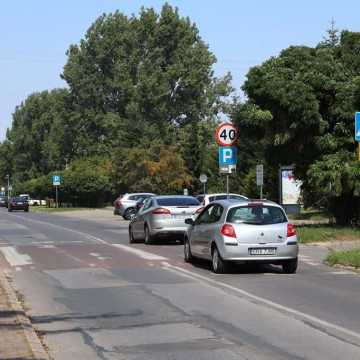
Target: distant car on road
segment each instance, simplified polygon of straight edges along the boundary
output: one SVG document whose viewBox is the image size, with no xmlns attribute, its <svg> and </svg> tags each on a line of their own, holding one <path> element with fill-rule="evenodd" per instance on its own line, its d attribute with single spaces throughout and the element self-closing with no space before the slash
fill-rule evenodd
<svg viewBox="0 0 360 360">
<path fill-rule="evenodd" d="M 15 210 L 24 210 L 22 211 L 28 212 L 29 210 L 29 205 L 28 201 L 24 198 L 20 197 L 14 197 L 10 199 L 8 206 L 8 211 L 11 212 Z"/>
<path fill-rule="evenodd" d="M 222 200 L 226 200 L 228 196 L 227 195 L 226 193 L 214 193 L 212 194 L 199 195 L 195 197 L 200 201 L 200 202 L 203 206 L 207 206 L 210 203 L 214 201 Z M 229 193 L 229 199 L 236 200 L 242 200 L 246 201 L 250 200 L 246 196 L 238 194 Z"/>
<path fill-rule="evenodd" d="M 224 200 L 211 203 L 198 215 L 195 221 L 191 218 L 184 220 L 190 226 L 184 241 L 184 257 L 186 262 L 191 262 L 196 257 L 212 260 L 212 265 L 214 273 L 222 273 L 226 271 L 227 263 L 232 262 L 244 263 L 248 262 L 269 263 L 282 266 L 284 273 L 296 273 L 298 261 L 298 245 L 296 232 L 293 225 L 289 223 L 283 208 L 278 204 L 268 201 L 242 201 Z"/>
<path fill-rule="evenodd" d="M 191 196 L 175 195 L 170 195 L 166 196 L 156 196 L 146 199 L 143 206 L 130 223 L 129 230 L 130 244 L 140 239 L 144 240 L 146 244 L 150 244 L 156 239 L 162 237 L 178 237 L 182 240 L 188 227 L 185 223 L 186 218 L 195 217 L 201 210 L 201 205 L 197 199 Z"/>
<path fill-rule="evenodd" d="M 121 215 L 125 220 L 129 220 L 136 214 L 136 210 L 135 206 L 137 201 L 143 198 L 148 198 L 156 195 L 152 193 L 128 193 L 130 194 L 125 194 L 118 197 L 114 202 L 114 215 Z"/>
<path fill-rule="evenodd" d="M 20 194 L 19 197 L 26 199 L 28 201 L 29 205 L 33 206 L 46 205 L 46 200 L 35 199 L 31 198 L 29 194 Z"/>
<path fill-rule="evenodd" d="M 8 205 L 8 200 L 6 196 L 1 196 L 0 199 L 0 207 L 7 207 Z"/>
</svg>

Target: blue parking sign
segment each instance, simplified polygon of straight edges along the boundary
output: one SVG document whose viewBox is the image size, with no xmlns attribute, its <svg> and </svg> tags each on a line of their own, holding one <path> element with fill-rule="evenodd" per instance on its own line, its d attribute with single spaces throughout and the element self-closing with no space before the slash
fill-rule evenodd
<svg viewBox="0 0 360 360">
<path fill-rule="evenodd" d="M 52 176 L 53 186 L 59 186 L 61 183 L 61 177 L 58 175 L 54 175 Z"/>
<path fill-rule="evenodd" d="M 219 166 L 234 165 L 236 165 L 237 161 L 237 147 L 235 146 L 223 146 L 219 147 Z"/>
<path fill-rule="evenodd" d="M 355 141 L 359 141 L 360 143 L 360 112 L 356 112 L 355 115 Z"/>
</svg>

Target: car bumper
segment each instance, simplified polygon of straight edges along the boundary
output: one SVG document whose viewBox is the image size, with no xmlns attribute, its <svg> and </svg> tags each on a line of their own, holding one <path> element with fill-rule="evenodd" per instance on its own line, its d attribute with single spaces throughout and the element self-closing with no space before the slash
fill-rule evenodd
<svg viewBox="0 0 360 360">
<path fill-rule="evenodd" d="M 298 244 L 277 243 L 271 244 L 242 244 L 238 243 L 237 245 L 231 244 L 233 245 L 218 244 L 218 248 L 220 252 L 221 257 L 225 260 L 230 261 L 236 261 L 240 262 L 245 261 L 274 262 L 283 260 L 287 260 L 297 258 L 299 250 Z M 276 255 L 251 255 L 249 250 L 254 248 L 276 248 Z"/>
</svg>

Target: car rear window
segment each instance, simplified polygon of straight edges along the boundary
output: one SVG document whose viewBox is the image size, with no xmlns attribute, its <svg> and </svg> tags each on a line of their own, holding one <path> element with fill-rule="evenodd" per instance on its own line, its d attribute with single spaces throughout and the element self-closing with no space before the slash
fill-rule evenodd
<svg viewBox="0 0 360 360">
<path fill-rule="evenodd" d="M 157 203 L 161 206 L 196 206 L 200 205 L 200 203 L 196 198 L 186 197 L 180 197 L 172 198 L 168 197 L 170 198 L 164 198 L 156 199 Z"/>
<path fill-rule="evenodd" d="M 258 225 L 264 225 L 282 223 L 287 222 L 286 217 L 282 209 L 274 206 L 253 206 L 242 206 L 231 208 L 228 213 L 227 218 L 227 222 L 232 223 L 242 223 Z"/>
</svg>

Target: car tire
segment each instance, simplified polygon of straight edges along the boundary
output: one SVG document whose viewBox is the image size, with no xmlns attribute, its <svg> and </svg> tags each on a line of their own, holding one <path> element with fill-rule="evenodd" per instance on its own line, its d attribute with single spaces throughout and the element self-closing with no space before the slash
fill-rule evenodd
<svg viewBox="0 0 360 360">
<path fill-rule="evenodd" d="M 149 228 L 146 224 L 145 226 L 144 231 L 145 234 L 144 243 L 148 245 L 153 243 L 154 239 L 150 232 Z"/>
<path fill-rule="evenodd" d="M 186 236 L 184 239 L 184 261 L 188 263 L 192 263 L 194 260 L 194 258 L 191 251 L 191 247 L 189 239 Z"/>
<path fill-rule="evenodd" d="M 10 208 L 8 208 L 8 212 L 12 212 L 12 209 Z"/>
<path fill-rule="evenodd" d="M 29 212 L 29 208 L 25 209 L 24 208 L 24 212 Z"/>
<path fill-rule="evenodd" d="M 123 218 L 126 220 L 131 220 L 131 219 L 136 213 L 136 212 L 135 208 L 129 207 L 131 208 L 126 209 L 126 211 L 124 213 Z"/>
<path fill-rule="evenodd" d="M 292 274 L 296 273 L 298 264 L 298 258 L 290 260 L 288 260 L 284 261 L 282 264 L 282 268 L 284 273 L 288 274 Z"/>
<path fill-rule="evenodd" d="M 212 256 L 212 264 L 213 272 L 219 274 L 225 273 L 226 271 L 227 266 L 226 262 L 222 259 L 220 254 L 216 246 L 213 247 Z"/>
<path fill-rule="evenodd" d="M 129 243 L 132 244 L 136 242 L 136 241 L 133 234 L 132 228 L 133 227 L 129 226 Z"/>
</svg>

